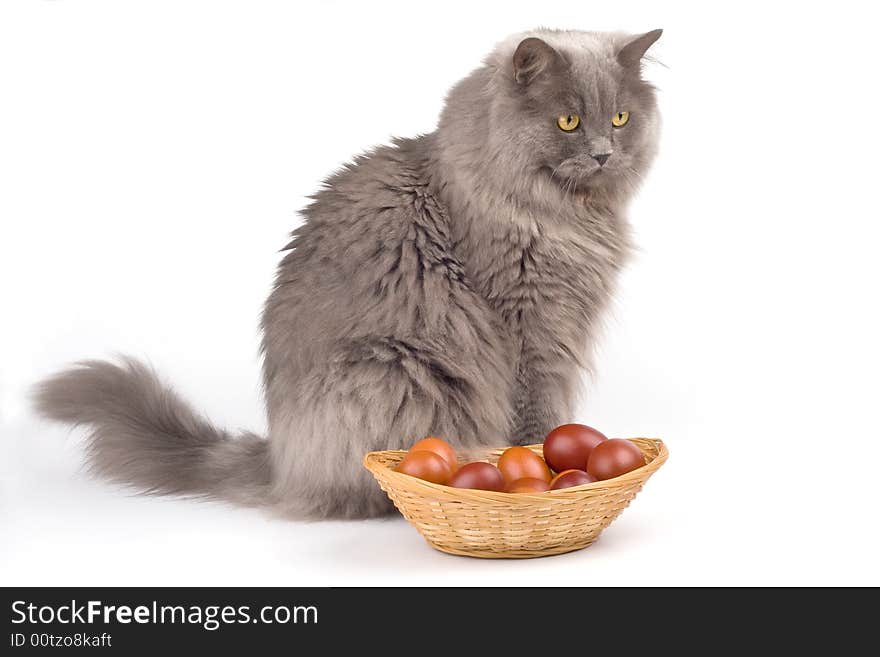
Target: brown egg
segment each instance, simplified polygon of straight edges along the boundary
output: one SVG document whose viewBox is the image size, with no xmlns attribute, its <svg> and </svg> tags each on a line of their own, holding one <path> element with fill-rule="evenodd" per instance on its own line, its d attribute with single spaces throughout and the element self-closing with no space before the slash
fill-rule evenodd
<svg viewBox="0 0 880 657">
<path fill-rule="evenodd" d="M 557 490 L 592 483 L 599 479 L 583 470 L 571 469 L 557 474 L 550 483 L 551 490 Z"/>
<path fill-rule="evenodd" d="M 509 448 L 503 452 L 498 461 L 497 465 L 504 478 L 505 482 L 510 483 L 523 478 L 534 478 L 541 479 L 549 483 L 552 477 L 550 470 L 546 462 L 538 455 L 526 447 L 517 446 Z"/>
<path fill-rule="evenodd" d="M 541 493 L 550 490 L 550 485 L 543 479 L 525 477 L 514 481 L 507 485 L 504 492 L 513 493 Z"/>
<path fill-rule="evenodd" d="M 452 470 L 445 459 L 433 452 L 427 451 L 409 451 L 394 470 L 433 483 L 446 484 L 452 474 Z"/>
<path fill-rule="evenodd" d="M 450 466 L 453 472 L 458 469 L 458 462 L 456 453 L 454 449 L 448 442 L 436 437 L 428 437 L 418 441 L 410 448 L 409 452 L 422 451 L 427 451 L 432 452 L 442 457 Z"/>
<path fill-rule="evenodd" d="M 499 469 L 490 463 L 482 462 L 473 462 L 462 466 L 454 473 L 446 485 L 459 488 L 484 490 L 500 492 L 504 490 L 504 479 Z"/>
<path fill-rule="evenodd" d="M 624 439 L 609 439 L 596 446 L 592 451 L 586 471 L 600 480 L 604 480 L 619 476 L 645 465 L 645 459 L 640 449 L 631 441 Z"/>
<path fill-rule="evenodd" d="M 569 469 L 585 470 L 591 452 L 596 445 L 608 439 L 602 433 L 588 426 L 580 424 L 566 424 L 555 428 L 546 437 L 543 444 L 543 452 L 546 462 L 557 472 L 562 472 Z"/>
</svg>

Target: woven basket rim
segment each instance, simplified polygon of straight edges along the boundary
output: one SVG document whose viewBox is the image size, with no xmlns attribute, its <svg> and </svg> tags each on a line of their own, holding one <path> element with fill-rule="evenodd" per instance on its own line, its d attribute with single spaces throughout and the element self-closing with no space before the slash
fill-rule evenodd
<svg viewBox="0 0 880 657">
<path fill-rule="evenodd" d="M 405 455 L 408 450 L 386 450 L 370 452 L 363 458 L 363 465 L 376 476 L 380 476 L 394 486 L 422 492 L 426 496 L 440 496 L 474 502 L 511 504 L 516 503 L 531 504 L 558 499 L 570 499 L 593 494 L 597 491 L 625 486 L 635 481 L 644 481 L 664 464 L 668 457 L 668 451 L 663 441 L 657 438 L 639 438 L 627 438 L 634 442 L 645 453 L 647 448 L 656 449 L 657 454 L 644 465 L 620 476 L 574 487 L 538 493 L 510 493 L 458 488 L 430 482 L 397 472 L 381 461 L 384 457 Z M 509 446 L 491 447 L 482 450 L 486 456 L 507 449 Z M 525 445 L 534 452 L 542 454 L 542 444 Z"/>
</svg>

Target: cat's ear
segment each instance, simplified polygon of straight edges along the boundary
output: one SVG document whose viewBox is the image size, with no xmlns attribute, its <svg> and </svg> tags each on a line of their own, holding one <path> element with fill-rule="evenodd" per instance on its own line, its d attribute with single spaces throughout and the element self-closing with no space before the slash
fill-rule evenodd
<svg viewBox="0 0 880 657">
<path fill-rule="evenodd" d="M 513 57 L 514 78 L 518 84 L 527 85 L 544 73 L 553 71 L 564 63 L 560 54 L 543 40 L 533 37 L 529 37 L 520 42 Z"/>
<path fill-rule="evenodd" d="M 656 29 L 635 37 L 628 41 L 620 50 L 617 55 L 618 62 L 626 68 L 639 68 L 641 60 L 650 46 L 658 40 L 664 30 Z"/>
</svg>

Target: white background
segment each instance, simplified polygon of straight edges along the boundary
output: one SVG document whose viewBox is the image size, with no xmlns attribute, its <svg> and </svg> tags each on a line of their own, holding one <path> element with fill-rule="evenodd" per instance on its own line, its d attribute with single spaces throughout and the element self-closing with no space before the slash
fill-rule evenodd
<svg viewBox="0 0 880 657">
<path fill-rule="evenodd" d="M 21 1 L 0 4 L 0 434 L 0 584 L 191 585 L 543 584 L 560 585 L 880 584 L 877 473 L 878 420 L 878 265 L 876 28 L 859 3 L 743 3 L 575 2 L 378 3 Z M 543 560 L 486 562 L 435 553 L 404 520 L 294 523 L 223 505 L 136 497 L 85 476 L 77 433 L 35 419 L 24 395 L 33 382 L 73 360 L 122 352 L 146 357 L 198 407 L 223 426 L 265 429 L 259 392 L 258 315 L 296 213 L 326 174 L 369 145 L 434 129 L 444 93 L 506 34 L 539 25 L 587 29 L 665 30 L 647 75 L 658 84 L 665 123 L 659 158 L 631 212 L 642 251 L 625 276 L 579 419 L 615 435 L 664 437 L 672 456 L 626 512 L 588 550 Z"/>
</svg>

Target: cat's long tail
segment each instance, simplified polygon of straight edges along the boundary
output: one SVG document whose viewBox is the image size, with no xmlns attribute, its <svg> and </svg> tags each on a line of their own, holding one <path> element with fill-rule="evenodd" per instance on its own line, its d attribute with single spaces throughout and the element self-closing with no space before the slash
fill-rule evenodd
<svg viewBox="0 0 880 657">
<path fill-rule="evenodd" d="M 89 427 L 87 459 L 92 471 L 112 481 L 133 486 L 145 492 L 216 498 L 250 506 L 261 506 L 269 503 L 270 473 L 268 441 L 249 432 L 234 436 L 213 426 L 201 417 L 172 390 L 161 382 L 150 368 L 137 360 L 125 358 L 119 365 L 104 361 L 85 361 L 38 384 L 34 392 L 35 406 L 42 415 L 55 420 Z"/>
</svg>

